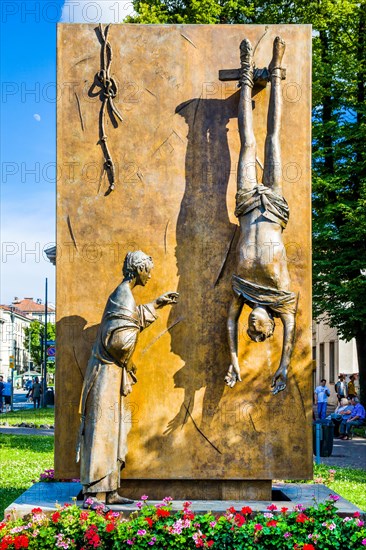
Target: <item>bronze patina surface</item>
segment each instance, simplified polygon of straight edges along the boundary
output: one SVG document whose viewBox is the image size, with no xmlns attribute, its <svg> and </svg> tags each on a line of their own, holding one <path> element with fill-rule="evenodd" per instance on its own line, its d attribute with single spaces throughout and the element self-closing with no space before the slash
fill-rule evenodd
<svg viewBox="0 0 366 550">
<path fill-rule="evenodd" d="M 310 192 L 311 26 L 112 25 L 107 36 L 114 52 L 110 72 L 119 88 L 114 103 L 124 121 L 105 116 L 105 131 L 115 170 L 114 191 L 106 195 L 111 184 L 104 169 L 105 156 L 100 144 L 101 91 L 94 79 L 101 66 L 101 35 L 95 25 L 58 25 L 58 78 L 57 335 L 58 343 L 56 409 L 55 467 L 57 478 L 79 477 L 74 451 L 79 427 L 78 407 L 86 368 L 107 298 L 121 280 L 121 264 L 128 250 L 148 250 L 154 259 L 154 275 L 146 290 L 134 289 L 135 303 L 145 303 L 168 288 L 179 293 L 179 304 L 163 310 L 152 326 L 141 334 L 134 356 L 138 380 L 126 402 L 131 427 L 123 479 L 151 484 L 178 480 L 193 489 L 196 480 L 237 481 L 256 480 L 260 487 L 270 487 L 265 480 L 310 478 L 312 474 L 311 405 L 311 323 Z M 240 91 L 236 81 L 219 80 L 219 70 L 239 68 L 239 45 L 245 37 L 254 45 L 257 68 L 268 67 L 276 35 L 287 43 L 282 66 L 286 68 L 286 79 L 282 81 L 282 120 L 281 135 L 282 191 L 292 213 L 282 239 L 292 292 L 299 295 L 294 347 L 286 389 L 273 396 L 269 387 L 280 361 L 283 338 L 282 322 L 276 318 L 274 335 L 259 344 L 251 341 L 246 332 L 249 307 L 240 316 L 238 357 L 242 380 L 231 389 L 223 382 L 231 362 L 226 325 L 232 295 L 232 278 L 237 266 L 236 249 L 240 231 L 234 212 L 240 148 L 238 117 Z M 271 85 L 253 87 L 253 124 L 257 146 L 258 181 L 261 180 Z M 278 252 L 270 241 L 261 245 L 261 262 Z M 250 240 L 242 250 L 249 259 L 259 252 Z"/>
</svg>

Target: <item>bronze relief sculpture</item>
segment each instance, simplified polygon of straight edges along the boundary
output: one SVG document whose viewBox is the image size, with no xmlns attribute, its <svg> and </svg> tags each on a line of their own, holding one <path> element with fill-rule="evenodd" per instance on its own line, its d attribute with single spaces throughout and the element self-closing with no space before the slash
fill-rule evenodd
<svg viewBox="0 0 366 550">
<path fill-rule="evenodd" d="M 236 208 L 235 212 L 240 224 L 240 234 L 237 251 L 237 268 L 232 280 L 234 296 L 230 306 L 227 324 L 231 359 L 231 363 L 225 379 L 228 386 L 233 387 L 237 381 L 241 381 L 238 357 L 238 321 L 245 303 L 252 309 L 249 315 L 247 333 L 254 342 L 261 342 L 273 335 L 275 325 L 273 317 L 280 317 L 284 328 L 282 350 L 280 364 L 272 379 L 272 391 L 274 395 L 285 389 L 295 334 L 295 320 L 297 305 L 297 295 L 290 291 L 290 281 L 282 236 L 289 218 L 289 209 L 286 201 L 282 194 L 282 173 L 280 139 L 282 104 L 282 95 L 281 82 L 284 72 L 281 66 L 286 44 L 280 37 L 276 37 L 273 44 L 273 57 L 268 69 L 268 79 L 271 84 L 270 97 L 267 121 L 263 183 L 258 183 L 256 169 L 256 143 L 253 127 L 252 102 L 252 89 L 258 74 L 264 74 L 254 68 L 252 44 L 246 38 L 240 45 L 241 62 L 240 77 L 240 94 L 238 120 L 241 144 L 237 180 Z M 254 254 L 247 252 L 254 249 Z"/>
<path fill-rule="evenodd" d="M 178 293 L 169 291 L 148 304 L 137 306 L 132 293 L 133 288 L 138 285 L 145 286 L 150 278 L 153 265 L 152 258 L 140 251 L 127 253 L 123 267 L 123 280 L 109 297 L 104 311 L 97 338 L 92 350 L 85 375 L 80 404 L 81 422 L 77 452 L 77 459 L 81 464 L 81 480 L 84 496 L 84 506 L 95 508 L 99 506 L 107 510 L 103 503 L 116 504 L 125 504 L 133 501 L 122 497 L 117 493 L 120 486 L 120 470 L 124 467 L 127 450 L 127 437 L 131 424 L 129 413 L 125 408 L 124 399 L 132 390 L 132 386 L 136 383 L 136 369 L 132 361 L 132 356 L 138 340 L 138 334 L 157 319 L 156 310 L 170 304 L 177 303 Z"/>
</svg>

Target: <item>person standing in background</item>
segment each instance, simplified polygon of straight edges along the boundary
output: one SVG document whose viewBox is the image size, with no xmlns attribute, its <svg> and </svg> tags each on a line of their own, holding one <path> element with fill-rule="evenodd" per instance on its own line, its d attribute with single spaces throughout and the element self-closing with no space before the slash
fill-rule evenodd
<svg viewBox="0 0 366 550">
<path fill-rule="evenodd" d="M 348 394 L 348 389 L 347 384 L 345 380 L 345 375 L 340 373 L 338 382 L 335 385 L 335 390 L 337 394 L 338 402 L 340 404 L 342 398 L 347 398 Z"/>
<path fill-rule="evenodd" d="M 355 383 L 356 376 L 357 375 L 353 374 L 350 376 L 350 380 L 348 383 L 348 396 L 351 400 L 353 397 L 357 397 L 357 393 L 356 391 L 354 381 Z"/>
<path fill-rule="evenodd" d="M 330 390 L 326 386 L 326 380 L 322 378 L 320 385 L 316 387 L 314 394 L 317 405 L 318 418 L 322 420 L 326 418 L 327 404 L 327 400 L 330 395 Z"/>
<path fill-rule="evenodd" d="M 42 387 L 38 377 L 36 377 L 34 381 L 33 386 L 31 391 L 31 395 L 33 400 L 34 408 L 40 408 L 40 400 L 42 391 Z"/>
<path fill-rule="evenodd" d="M 4 383 L 3 394 L 4 401 L 5 405 L 5 412 L 6 412 L 10 411 L 11 407 L 12 386 L 11 379 L 11 378 L 8 378 L 7 382 Z"/>
<path fill-rule="evenodd" d="M 3 411 L 3 391 L 4 387 L 3 376 L 0 376 L 0 413 L 4 412 Z"/>
</svg>

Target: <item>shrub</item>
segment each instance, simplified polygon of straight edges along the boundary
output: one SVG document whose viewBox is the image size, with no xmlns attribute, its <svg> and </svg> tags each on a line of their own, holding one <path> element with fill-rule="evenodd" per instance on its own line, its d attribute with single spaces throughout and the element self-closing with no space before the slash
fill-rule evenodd
<svg viewBox="0 0 366 550">
<path fill-rule="evenodd" d="M 158 505 L 149 504 L 146 496 L 141 497 L 137 512 L 132 512 L 128 518 L 121 513 L 111 511 L 104 515 L 101 510 L 85 510 L 78 508 L 75 504 L 58 507 L 55 512 L 47 515 L 39 508 L 34 508 L 30 514 L 22 519 L 12 521 L 8 518 L 0 524 L 0 550 L 27 549 L 47 549 L 56 548 L 88 550 L 95 549 L 126 549 L 143 550 L 153 548 L 161 550 L 168 549 L 186 550 L 199 548 L 217 550 L 256 550 L 269 549 L 312 550 L 331 549 L 348 550 L 366 548 L 366 529 L 358 511 L 352 517 L 340 518 L 335 503 L 337 496 L 331 494 L 327 501 L 308 508 L 298 505 L 291 511 L 286 508 L 277 509 L 277 505 L 271 504 L 265 513 L 254 513 L 248 505 L 240 509 L 229 508 L 224 515 L 216 516 L 209 512 L 205 514 L 193 514 L 190 502 L 184 503 L 182 511 L 172 511 L 172 499 L 168 496 Z"/>
</svg>

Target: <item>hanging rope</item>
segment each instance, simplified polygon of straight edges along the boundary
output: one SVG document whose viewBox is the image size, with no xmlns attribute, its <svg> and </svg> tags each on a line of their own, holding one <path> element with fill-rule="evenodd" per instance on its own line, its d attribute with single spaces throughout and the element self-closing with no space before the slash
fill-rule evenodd
<svg viewBox="0 0 366 550">
<path fill-rule="evenodd" d="M 102 40 L 101 63 L 101 70 L 97 73 L 97 78 L 101 86 L 101 93 L 102 105 L 100 113 L 100 142 L 103 152 L 105 160 L 104 165 L 104 169 L 107 173 L 109 182 L 109 187 L 105 194 L 108 195 L 115 189 L 115 167 L 107 142 L 107 137 L 105 129 L 105 118 L 106 112 L 108 109 L 112 122 L 118 126 L 117 118 L 122 122 L 122 116 L 116 107 L 114 101 L 118 92 L 118 87 L 116 82 L 110 73 L 110 69 L 113 57 L 111 45 L 108 39 L 108 35 L 110 27 L 108 24 L 105 31 L 100 23 L 99 30 Z"/>
</svg>

